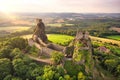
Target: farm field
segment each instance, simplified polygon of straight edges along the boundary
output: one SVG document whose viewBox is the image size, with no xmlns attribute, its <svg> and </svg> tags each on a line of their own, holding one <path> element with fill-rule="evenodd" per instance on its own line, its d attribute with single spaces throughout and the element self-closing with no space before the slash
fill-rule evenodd
<svg viewBox="0 0 120 80">
<path fill-rule="evenodd" d="M 15 32 L 20 31 L 27 30 L 31 27 L 23 26 L 11 26 L 7 27 L 0 27 L 0 32 L 3 31 L 12 33 Z"/>
<path fill-rule="evenodd" d="M 109 36 L 106 36 L 107 38 L 116 40 L 120 40 L 120 35 L 113 35 Z"/>
<path fill-rule="evenodd" d="M 58 27 L 62 27 L 63 25 L 66 26 L 73 26 L 75 24 L 64 24 L 57 23 L 53 24 L 47 24 L 47 26 Z"/>
<path fill-rule="evenodd" d="M 58 23 L 57 23 L 55 24 L 47 24 L 47 26 L 57 27 L 61 27 L 63 25 Z"/>
<path fill-rule="evenodd" d="M 49 40 L 57 44 L 65 45 L 69 44 L 67 43 L 70 42 L 74 37 L 66 35 L 56 34 L 48 34 L 47 37 L 48 35 L 48 40 Z"/>
<path fill-rule="evenodd" d="M 104 43 L 109 43 L 114 44 L 120 46 L 120 41 L 115 40 L 111 39 L 102 38 L 98 37 L 90 36 L 90 38 L 94 41 L 96 41 Z"/>
</svg>

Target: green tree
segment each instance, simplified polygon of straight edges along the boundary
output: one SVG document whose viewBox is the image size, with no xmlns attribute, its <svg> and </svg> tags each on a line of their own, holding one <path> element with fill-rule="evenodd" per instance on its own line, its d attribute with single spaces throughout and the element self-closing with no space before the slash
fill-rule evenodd
<svg viewBox="0 0 120 80">
<path fill-rule="evenodd" d="M 12 66 L 11 61 L 10 60 L 6 58 L 2 58 L 1 60 L 0 58 L 0 80 L 3 80 L 6 76 L 7 75 L 11 74 Z"/>
<path fill-rule="evenodd" d="M 43 80 L 42 76 L 38 76 L 37 75 L 36 80 Z"/>
<path fill-rule="evenodd" d="M 85 80 L 86 78 L 86 76 L 81 72 L 79 72 L 78 75 L 78 80 Z"/>
<path fill-rule="evenodd" d="M 10 48 L 6 46 L 6 47 L 1 48 L 0 51 L 0 58 L 10 58 L 11 49 Z"/>
<path fill-rule="evenodd" d="M 65 61 L 65 63 L 64 67 L 67 72 L 67 74 L 69 74 L 71 76 L 77 75 L 80 71 L 84 71 L 84 68 L 81 64 L 81 66 L 77 64 L 73 63 L 75 62 L 69 61 Z"/>
<path fill-rule="evenodd" d="M 14 76 L 10 75 L 8 75 L 2 80 L 12 80 L 12 77 Z"/>
<path fill-rule="evenodd" d="M 65 73 L 65 72 L 64 68 L 60 65 L 58 65 L 57 68 L 57 72 L 61 75 L 63 76 Z"/>
<path fill-rule="evenodd" d="M 120 75 L 120 65 L 118 65 L 117 68 L 117 75 Z"/>
<path fill-rule="evenodd" d="M 46 80 L 53 80 L 54 74 L 55 76 L 55 71 L 49 70 L 49 71 L 44 73 L 43 75 L 43 79 Z"/>
<path fill-rule="evenodd" d="M 57 64 L 61 63 L 64 57 L 64 55 L 62 53 L 58 52 L 53 52 L 52 54 L 52 58 L 51 58 L 55 64 Z"/>
<path fill-rule="evenodd" d="M 28 69 L 27 65 L 25 65 L 24 61 L 22 59 L 18 58 L 19 59 L 15 59 L 12 61 L 13 67 L 15 71 L 16 75 L 20 76 L 21 78 L 25 78 L 26 72 L 27 74 Z"/>
<path fill-rule="evenodd" d="M 42 75 L 43 73 L 43 69 L 40 67 L 36 67 L 33 71 L 32 69 L 31 75 L 32 77 L 36 77 Z"/>
<path fill-rule="evenodd" d="M 65 76 L 64 74 L 64 79 L 66 80 L 70 80 L 71 79 L 69 75 L 67 73 Z"/>
<path fill-rule="evenodd" d="M 118 63 L 119 62 L 115 59 L 106 59 L 104 63 L 108 70 L 111 72 L 117 67 Z"/>
<path fill-rule="evenodd" d="M 60 74 L 59 73 L 55 73 L 54 76 L 54 80 L 58 80 L 60 76 Z"/>
<path fill-rule="evenodd" d="M 44 72 L 43 77 L 42 75 L 43 80 L 53 80 L 55 73 L 54 69 L 53 71 L 54 67 L 52 66 L 45 66 L 44 68 Z"/>
<path fill-rule="evenodd" d="M 59 80 L 66 80 L 61 76 L 60 75 Z"/>
<path fill-rule="evenodd" d="M 22 80 L 22 78 L 18 77 L 13 77 L 12 80 Z"/>
<path fill-rule="evenodd" d="M 10 43 L 8 45 L 12 47 L 14 49 L 15 48 L 19 48 L 21 50 L 26 48 L 28 44 L 26 39 L 20 38 L 21 37 L 16 37 L 14 38 L 13 38 L 8 41 Z"/>
<path fill-rule="evenodd" d="M 13 50 L 10 54 L 11 57 L 13 58 L 17 56 L 18 55 L 22 54 L 22 53 L 19 48 L 17 48 L 13 49 Z"/>
</svg>

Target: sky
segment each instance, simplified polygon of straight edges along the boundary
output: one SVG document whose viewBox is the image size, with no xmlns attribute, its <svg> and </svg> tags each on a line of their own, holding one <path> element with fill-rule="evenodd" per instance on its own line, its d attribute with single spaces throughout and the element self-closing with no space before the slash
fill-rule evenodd
<svg viewBox="0 0 120 80">
<path fill-rule="evenodd" d="M 40 12 L 38 13 L 43 12 L 66 12 L 81 13 L 120 13 L 120 0 L 0 0 L 0 12 L 8 13 L 21 12 L 31 12 L 35 13 Z"/>
</svg>

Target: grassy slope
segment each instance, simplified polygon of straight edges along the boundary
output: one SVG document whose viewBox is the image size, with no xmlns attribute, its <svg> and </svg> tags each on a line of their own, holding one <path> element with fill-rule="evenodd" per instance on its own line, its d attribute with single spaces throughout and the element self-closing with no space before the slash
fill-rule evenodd
<svg viewBox="0 0 120 80">
<path fill-rule="evenodd" d="M 111 39 L 102 38 L 98 37 L 90 36 L 90 38 L 94 41 L 99 41 L 103 43 L 110 43 L 115 44 L 119 46 L 120 46 L 120 41 L 115 40 Z"/>
<path fill-rule="evenodd" d="M 53 42 L 59 44 L 63 45 L 72 40 L 74 38 L 71 36 L 58 34 L 48 34 L 48 39 Z"/>
<path fill-rule="evenodd" d="M 110 36 L 107 36 L 107 38 L 111 39 L 120 40 L 120 35 L 114 35 Z"/>
</svg>

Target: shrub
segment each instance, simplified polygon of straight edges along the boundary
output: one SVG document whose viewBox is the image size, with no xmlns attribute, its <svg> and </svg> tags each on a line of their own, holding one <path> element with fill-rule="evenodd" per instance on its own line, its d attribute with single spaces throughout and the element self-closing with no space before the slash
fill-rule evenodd
<svg viewBox="0 0 120 80">
<path fill-rule="evenodd" d="M 118 65 L 117 68 L 117 75 L 120 75 L 120 65 Z"/>
<path fill-rule="evenodd" d="M 12 68 L 11 61 L 10 60 L 6 58 L 2 58 L 1 60 L 0 58 L 0 80 L 2 80 L 7 76 L 5 75 L 10 75 L 11 73 Z"/>
<path fill-rule="evenodd" d="M 18 55 L 21 54 L 22 54 L 22 53 L 19 48 L 17 48 L 13 49 L 13 50 L 10 54 L 11 57 L 13 58 Z"/>
<path fill-rule="evenodd" d="M 78 80 L 85 80 L 86 78 L 86 76 L 81 72 L 79 72 L 78 75 Z"/>
<path fill-rule="evenodd" d="M 70 77 L 67 73 L 65 76 L 64 74 L 64 79 L 66 80 L 70 80 Z"/>
<path fill-rule="evenodd" d="M 52 58 L 51 58 L 55 64 L 57 64 L 61 63 L 64 57 L 64 55 L 62 53 L 58 52 L 53 52 L 52 54 Z"/>
<path fill-rule="evenodd" d="M 27 42 L 28 41 L 24 39 L 19 37 L 16 37 L 9 40 L 9 45 L 14 49 L 15 48 L 19 48 L 21 50 L 26 48 L 28 44 Z"/>
<path fill-rule="evenodd" d="M 0 58 L 10 58 L 11 49 L 8 48 L 8 47 L 4 47 L 0 49 Z"/>
<path fill-rule="evenodd" d="M 67 72 L 67 74 L 69 74 L 71 76 L 77 75 L 80 71 L 83 71 L 84 73 L 84 68 L 81 64 L 81 66 L 72 62 L 73 61 L 65 61 L 64 69 L 65 68 Z"/>
<path fill-rule="evenodd" d="M 107 68 L 111 73 L 112 70 L 113 72 L 116 67 L 117 67 L 118 63 L 116 60 L 117 59 L 108 59 L 104 61 L 104 63 Z"/>
</svg>

